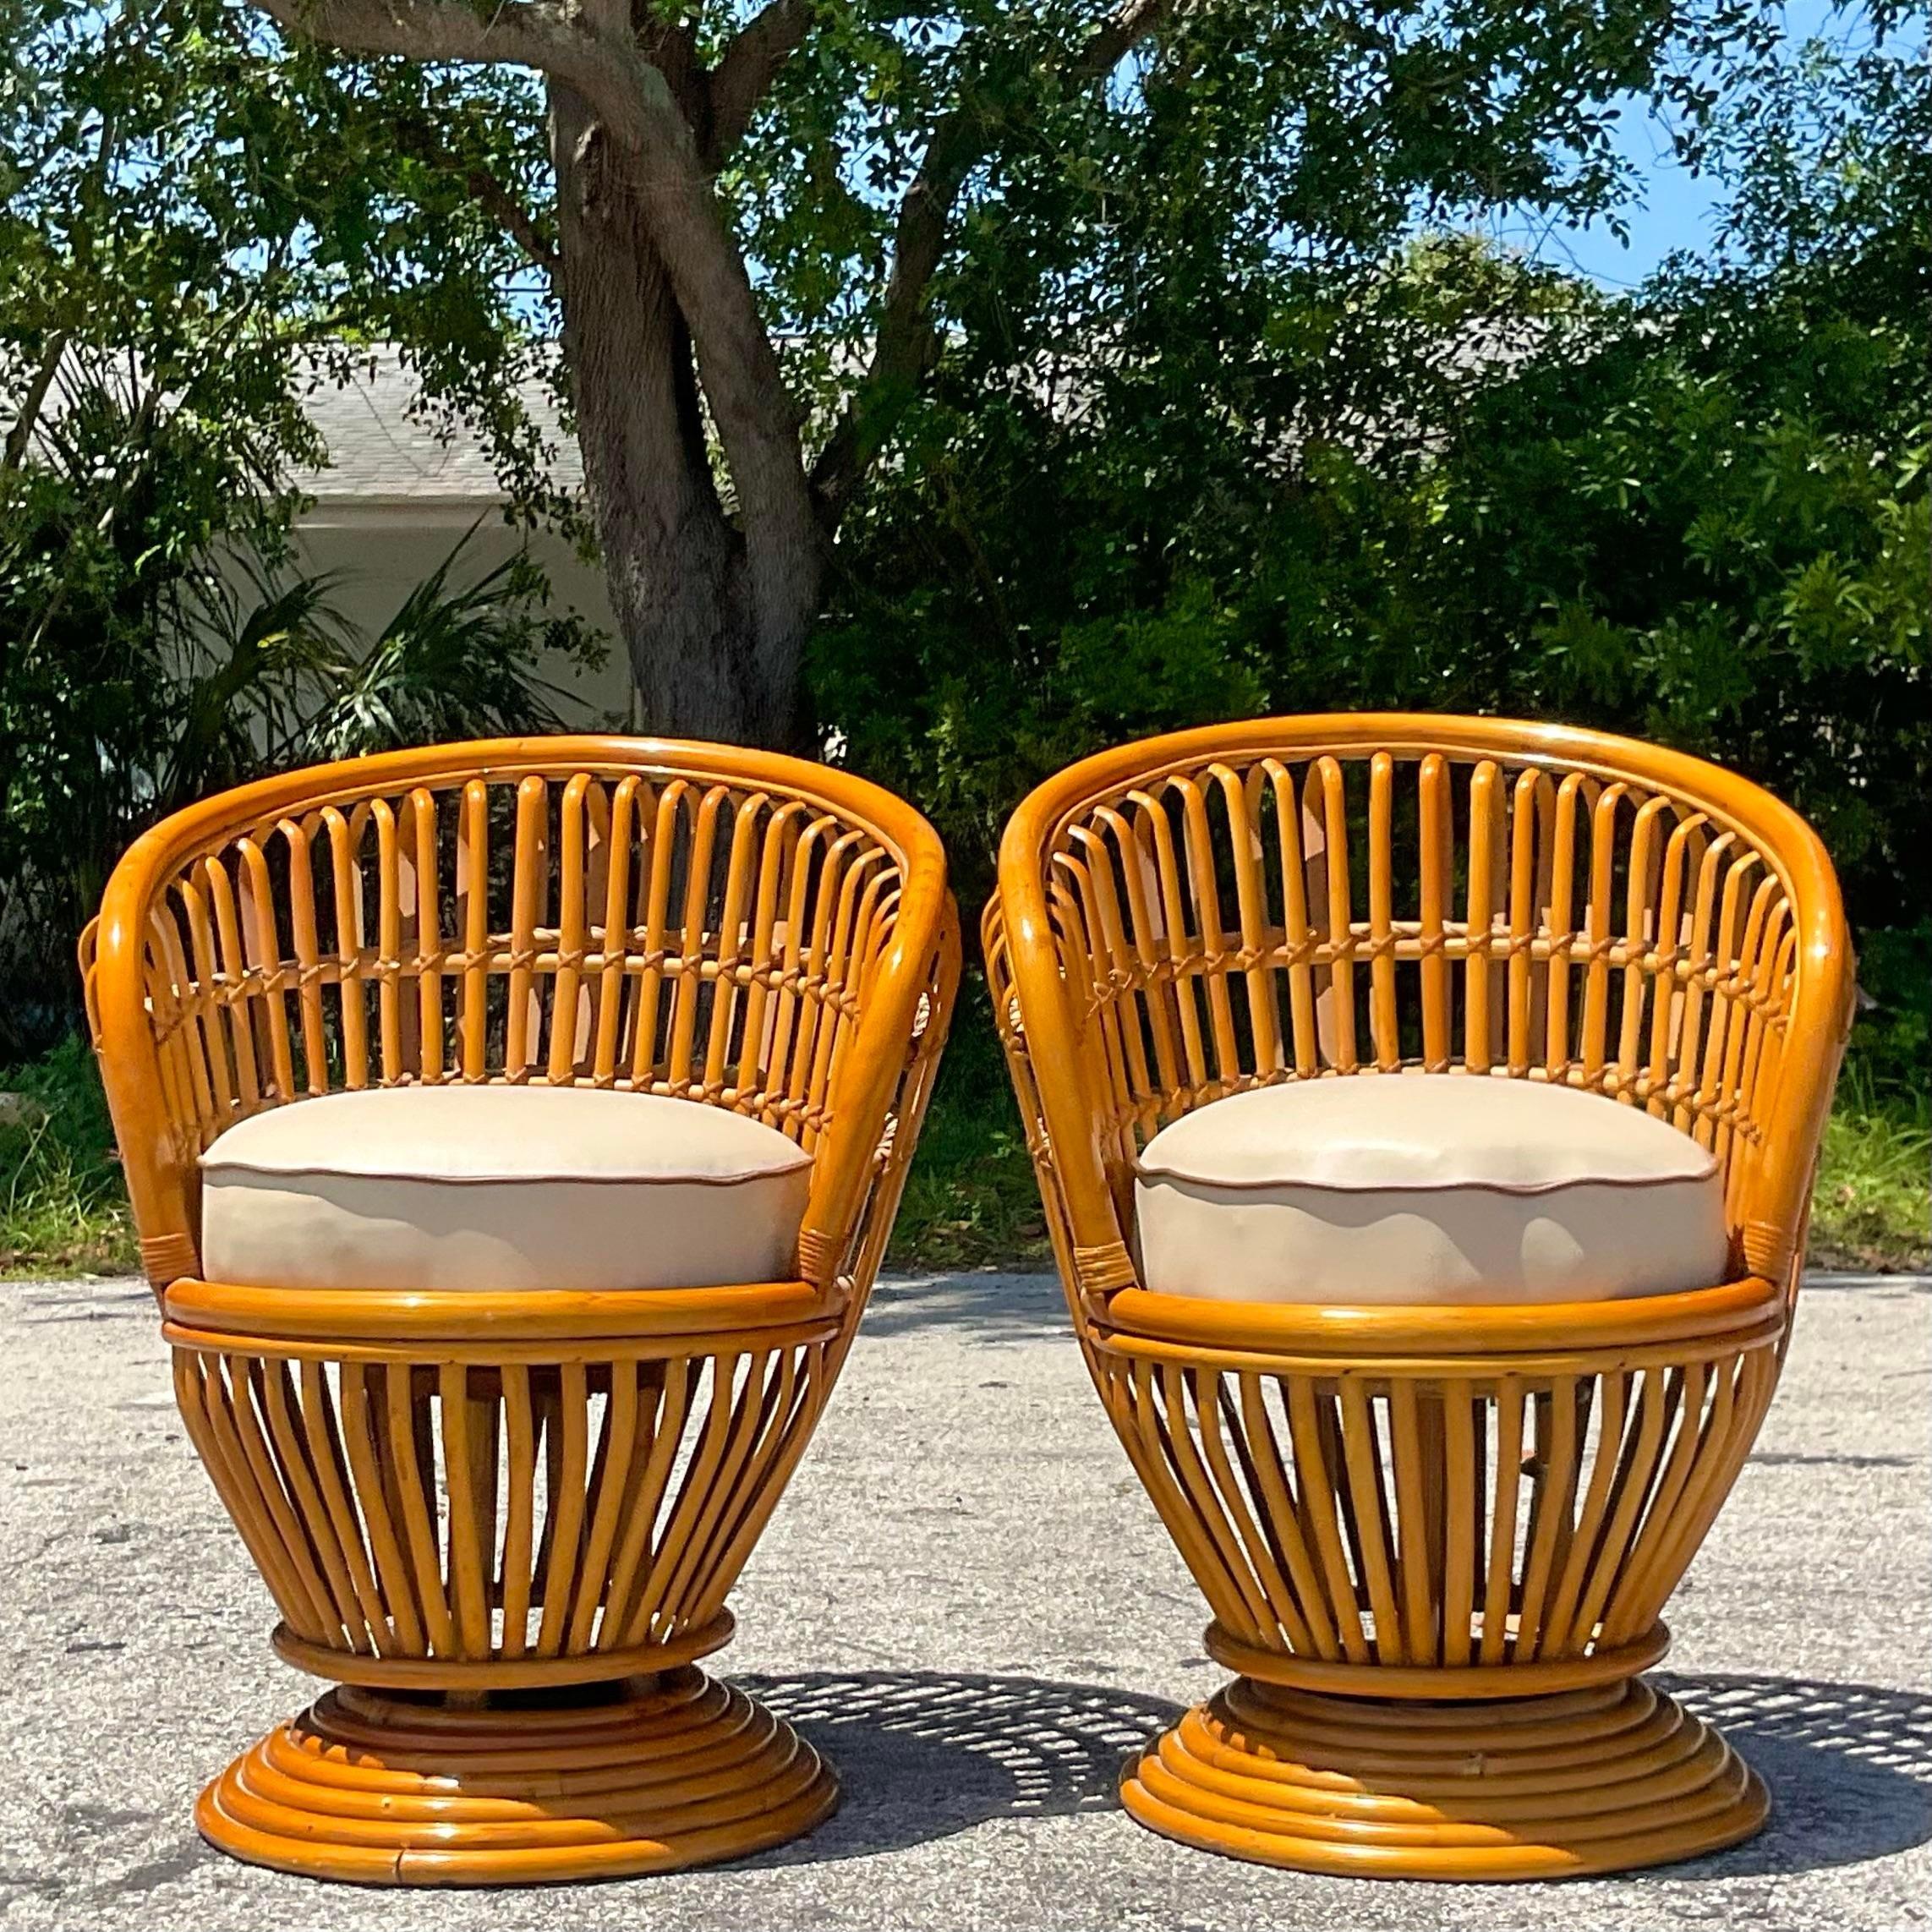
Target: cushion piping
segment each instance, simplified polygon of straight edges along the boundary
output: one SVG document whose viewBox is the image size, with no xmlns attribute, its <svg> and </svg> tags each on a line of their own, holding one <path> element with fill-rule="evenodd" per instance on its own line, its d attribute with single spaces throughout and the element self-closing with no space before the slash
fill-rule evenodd
<svg viewBox="0 0 1932 1932">
<path fill-rule="evenodd" d="M 307 1164 L 269 1168 L 229 1157 L 200 1162 L 203 1174 L 224 1172 L 251 1174 L 267 1179 L 310 1179 L 413 1182 L 437 1186 L 497 1186 L 580 1185 L 638 1187 L 697 1185 L 722 1187 L 745 1185 L 797 1174 L 813 1164 L 811 1155 L 785 1165 L 737 1174 L 588 1174 L 572 1172 L 453 1174 Z"/>
<path fill-rule="evenodd" d="M 1394 1178 L 1355 1182 L 1278 1176 L 1243 1179 L 1213 1178 L 1169 1168 L 1148 1167 L 1136 1161 L 1132 1170 L 1138 1180 L 1174 1180 L 1201 1187 L 1248 1192 L 1296 1190 L 1349 1194 L 1399 1194 L 1428 1192 L 1474 1191 L 1532 1196 L 1590 1185 L 1638 1189 L 1707 1183 L 1718 1170 L 1716 1158 L 1707 1153 L 1705 1168 L 1696 1173 L 1650 1176 L 1612 1176 L 1588 1174 L 1534 1182 L 1469 1179 L 1434 1179 Z"/>
</svg>

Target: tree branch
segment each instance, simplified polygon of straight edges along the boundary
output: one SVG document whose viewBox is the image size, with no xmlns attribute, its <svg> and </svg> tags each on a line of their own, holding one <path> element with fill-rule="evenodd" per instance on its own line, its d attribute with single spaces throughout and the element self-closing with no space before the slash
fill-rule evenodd
<svg viewBox="0 0 1932 1932">
<path fill-rule="evenodd" d="M 765 505 L 754 500 L 766 489 L 773 499 L 771 523 L 814 536 L 810 496 L 799 455 L 797 408 L 786 393 L 745 265 L 698 151 L 695 133 L 664 72 L 637 46 L 622 0 L 597 0 L 587 11 L 566 14 L 557 0 L 503 0 L 484 19 L 458 0 L 252 0 L 291 32 L 354 53 L 392 54 L 424 60 L 519 64 L 544 72 L 552 89 L 574 96 L 610 137 L 616 164 L 625 168 L 691 333 L 703 385 L 751 524 Z"/>
<path fill-rule="evenodd" d="M 561 282 L 561 260 L 558 250 L 544 233 L 532 213 L 489 168 L 462 161 L 427 122 L 412 120 L 392 122 L 390 133 L 400 150 L 419 161 L 459 176 L 473 200 L 554 282 Z"/>
<path fill-rule="evenodd" d="M 34 435 L 48 394 L 70 342 L 69 331 L 58 328 L 49 334 L 41 358 L 26 386 L 0 455 L 0 473 L 12 473 L 23 467 L 33 444 Z"/>
<path fill-rule="evenodd" d="M 543 68 L 561 40 L 578 37 L 561 11 L 537 0 L 506 0 L 487 16 L 451 0 L 254 0 L 289 33 L 353 52 L 464 63 L 501 62 Z"/>
<path fill-rule="evenodd" d="M 816 14 L 815 0 L 768 0 L 768 3 L 730 42 L 709 76 L 711 125 L 705 153 L 708 162 L 715 167 L 736 145 L 781 67 L 803 40 Z"/>
<path fill-rule="evenodd" d="M 1114 16 L 1101 26 L 1081 50 L 1070 71 L 1075 82 L 1084 84 L 1106 78 L 1128 53 L 1177 9 L 1174 0 L 1126 0 Z"/>
<path fill-rule="evenodd" d="M 946 244 L 952 214 L 971 171 L 990 149 L 999 123 L 964 100 L 936 125 L 918 171 L 902 199 L 895 223 L 892 260 L 870 363 L 811 472 L 821 523 L 833 528 L 899 413 L 937 356 L 937 342 L 925 305 L 926 293 Z M 1124 0 L 1118 12 L 1090 36 L 1065 66 L 1066 79 L 1075 90 L 1103 81 L 1132 49 L 1168 19 L 1180 0 Z"/>
<path fill-rule="evenodd" d="M 353 54 L 386 55 L 462 64 L 509 64 L 529 68 L 576 90 L 620 137 L 645 151 L 692 143 L 692 133 L 664 78 L 627 41 L 589 31 L 550 0 L 503 0 L 485 17 L 457 0 L 250 0 L 293 36 L 328 45 Z"/>
<path fill-rule="evenodd" d="M 555 282 L 561 282 L 561 254 L 545 235 L 530 212 L 489 169 L 475 167 L 464 169 L 463 180 L 479 205 L 495 220 L 504 233 L 517 244 L 534 263 L 545 270 Z"/>
<path fill-rule="evenodd" d="M 800 604 L 793 579 L 816 578 L 818 528 L 799 445 L 800 412 L 786 391 L 745 264 L 698 151 L 697 133 L 666 74 L 638 43 L 624 0 L 596 0 L 567 13 L 562 0 L 502 0 L 485 19 L 459 0 L 252 0 L 292 33 L 353 53 L 398 55 L 422 60 L 519 64 L 544 73 L 554 98 L 571 96 L 572 121 L 597 121 L 610 140 L 612 166 L 623 170 L 691 335 L 699 374 L 737 490 L 750 556 L 748 578 L 756 634 L 785 639 L 783 611 Z"/>
</svg>

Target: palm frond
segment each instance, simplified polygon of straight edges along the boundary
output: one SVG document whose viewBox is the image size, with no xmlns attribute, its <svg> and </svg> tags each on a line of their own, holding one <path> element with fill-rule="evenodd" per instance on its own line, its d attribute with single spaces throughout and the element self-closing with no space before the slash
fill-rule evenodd
<svg viewBox="0 0 1932 1932">
<path fill-rule="evenodd" d="M 459 568 L 482 522 L 479 518 L 429 576 L 413 588 L 309 730 L 307 748 L 316 757 L 344 757 L 411 744 L 484 735 L 555 730 L 562 723 L 553 700 L 562 694 L 535 669 L 545 650 L 561 648 L 583 656 L 588 647 L 544 610 L 545 579 L 524 551 L 466 581 Z"/>
</svg>

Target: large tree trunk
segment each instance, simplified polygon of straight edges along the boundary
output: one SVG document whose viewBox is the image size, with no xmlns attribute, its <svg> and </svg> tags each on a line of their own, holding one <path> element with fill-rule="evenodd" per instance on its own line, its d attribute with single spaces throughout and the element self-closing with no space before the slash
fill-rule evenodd
<svg viewBox="0 0 1932 1932">
<path fill-rule="evenodd" d="M 803 730 L 799 675 L 804 643 L 817 611 L 823 568 L 818 533 L 793 516 L 763 516 L 755 479 L 740 482 L 740 521 L 727 517 L 714 478 L 689 331 L 649 232 L 638 185 L 638 158 L 596 123 L 577 95 L 553 85 L 550 117 L 558 189 L 564 335 L 587 482 L 614 613 L 623 634 L 647 731 L 665 735 L 799 749 Z"/>
<path fill-rule="evenodd" d="M 821 10 L 800 0 L 766 0 L 706 68 L 689 8 L 660 8 L 643 0 L 527 0 L 514 8 L 476 8 L 459 0 L 253 0 L 288 34 L 355 54 L 518 67 L 545 75 L 549 90 L 561 239 L 556 260 L 510 194 L 484 169 L 463 169 L 466 185 L 530 254 L 557 271 L 588 486 L 612 598 L 649 727 L 663 732 L 794 746 L 802 738 L 799 672 L 821 592 L 825 539 L 891 423 L 890 397 L 908 392 L 927 370 L 934 341 L 926 298 L 961 190 L 1002 123 L 977 97 L 964 97 L 940 118 L 900 204 L 872 363 L 807 477 L 802 456 L 800 412 L 789 397 L 745 260 L 714 187 L 720 167 Z M 1170 17 L 1169 0 L 1121 0 L 1065 70 L 1074 85 L 1096 85 Z M 735 517 L 721 506 L 704 447 L 707 417 L 729 467 Z"/>
</svg>

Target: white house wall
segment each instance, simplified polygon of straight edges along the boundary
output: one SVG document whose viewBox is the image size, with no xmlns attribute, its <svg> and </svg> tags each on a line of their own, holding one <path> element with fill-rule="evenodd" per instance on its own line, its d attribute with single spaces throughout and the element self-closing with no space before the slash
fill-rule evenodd
<svg viewBox="0 0 1932 1932">
<path fill-rule="evenodd" d="M 542 674 L 562 692 L 556 707 L 572 726 L 633 725 L 632 683 L 599 569 L 584 564 L 570 545 L 549 532 L 524 533 L 503 524 L 495 506 L 470 499 L 435 501 L 413 495 L 393 500 L 318 501 L 298 522 L 295 531 L 296 565 L 305 573 L 329 572 L 338 577 L 330 601 L 358 634 L 374 638 L 413 589 L 435 571 L 479 515 L 484 518 L 467 545 L 458 580 L 473 581 L 512 556 L 525 541 L 550 580 L 552 605 L 579 614 L 610 643 L 606 662 L 599 670 L 585 671 L 561 659 L 551 659 Z"/>
</svg>

